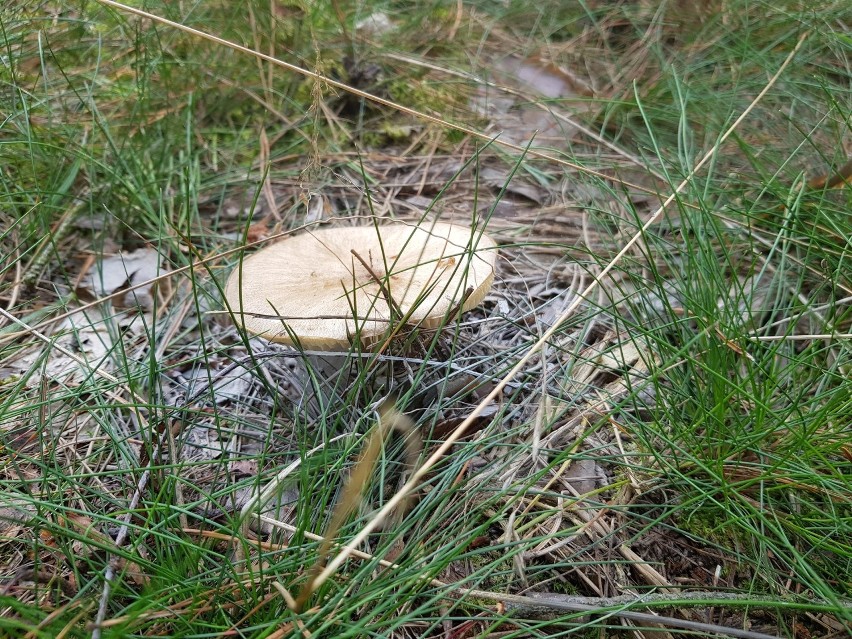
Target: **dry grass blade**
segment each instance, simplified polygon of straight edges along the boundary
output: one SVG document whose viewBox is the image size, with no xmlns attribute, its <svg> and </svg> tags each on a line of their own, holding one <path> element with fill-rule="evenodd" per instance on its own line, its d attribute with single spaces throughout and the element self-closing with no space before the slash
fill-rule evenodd
<svg viewBox="0 0 852 639">
<path fill-rule="evenodd" d="M 784 341 L 788 340 L 797 341 L 827 340 L 846 339 L 852 339 L 852 333 L 823 333 L 819 334 L 807 334 L 777 335 L 755 336 L 749 336 L 750 339 L 757 342 Z"/>
<path fill-rule="evenodd" d="M 301 612 L 318 585 L 317 579 L 334 544 L 334 540 L 348 517 L 354 512 L 361 502 L 363 491 L 368 484 L 387 436 L 394 430 L 399 431 L 406 443 L 406 464 L 413 469 L 421 448 L 418 432 L 412 421 L 394 407 L 386 404 L 379 409 L 379 420 L 373 432 L 369 435 L 366 447 L 357 461 L 336 505 L 319 549 L 317 559 L 308 576 L 308 580 L 296 600 L 293 607 L 296 612 Z M 398 512 L 404 512 L 406 504 L 404 500 L 398 507 Z"/>
</svg>

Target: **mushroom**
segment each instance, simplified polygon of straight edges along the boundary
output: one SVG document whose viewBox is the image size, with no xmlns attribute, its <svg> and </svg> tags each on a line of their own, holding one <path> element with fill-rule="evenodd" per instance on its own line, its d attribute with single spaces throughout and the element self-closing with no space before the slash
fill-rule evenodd
<svg viewBox="0 0 852 639">
<path fill-rule="evenodd" d="M 400 322 L 429 328 L 437 326 L 451 312 L 468 310 L 479 304 L 490 288 L 494 275 L 496 255 L 496 243 L 481 232 L 461 226 L 445 223 L 414 226 L 398 222 L 381 226 L 343 227 L 321 229 L 296 235 L 268 247 L 246 258 L 232 274 L 225 287 L 225 296 L 236 321 L 248 332 L 273 341 L 318 350 L 345 350 L 356 338 L 364 345 L 370 345 Z"/>
</svg>

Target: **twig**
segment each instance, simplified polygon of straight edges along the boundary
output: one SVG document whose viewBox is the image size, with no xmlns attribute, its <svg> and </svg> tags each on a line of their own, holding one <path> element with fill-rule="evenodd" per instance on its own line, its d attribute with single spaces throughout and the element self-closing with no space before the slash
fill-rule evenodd
<svg viewBox="0 0 852 639">
<path fill-rule="evenodd" d="M 290 316 L 266 313 L 261 313 L 241 311 L 239 315 L 262 319 L 267 319 L 284 321 L 305 320 L 348 320 L 378 322 L 390 323 L 392 320 L 382 318 L 364 317 L 353 316 L 352 314 L 346 315 L 323 314 L 306 316 Z M 223 315 L 232 315 L 227 311 L 207 311 L 206 314 L 210 316 Z"/>
<path fill-rule="evenodd" d="M 666 604 L 674 606 L 730 604 L 736 606 L 746 606 L 750 608 L 779 607 L 794 606 L 797 602 L 793 599 L 755 600 L 756 595 L 752 593 L 740 593 L 721 591 L 686 591 L 665 593 L 655 592 L 647 593 L 639 596 L 633 595 L 623 595 L 608 597 L 593 597 L 566 595 L 555 593 L 528 593 L 518 605 L 530 610 L 539 607 L 551 609 L 575 605 L 590 606 L 599 609 L 627 605 L 652 606 Z M 839 600 L 842 605 L 852 608 L 852 601 Z M 506 595 L 501 595 L 507 603 L 511 602 Z M 538 606 L 529 604 L 534 600 Z"/>
<path fill-rule="evenodd" d="M 122 518 L 122 524 L 116 537 L 115 542 L 116 548 L 120 548 L 124 543 L 129 532 L 129 522 L 138 504 L 150 478 L 150 467 L 159 459 L 160 442 L 156 446 L 145 470 L 139 480 L 133 496 L 128 506 L 128 511 Z M 91 635 L 92 639 L 101 639 L 101 625 L 105 620 L 112 582 L 115 577 L 118 557 L 111 557 L 104 575 L 104 584 L 98 608 Z"/>
<path fill-rule="evenodd" d="M 351 253 L 362 265 L 368 272 L 373 279 L 380 288 L 380 290 L 385 298 L 390 310 L 395 315 L 394 320 L 398 320 L 404 316 L 401 309 L 392 297 L 383 280 L 359 254 L 356 250 L 351 249 Z"/>
<path fill-rule="evenodd" d="M 780 341 L 796 341 L 825 340 L 852 339 L 852 333 L 823 333 L 819 334 L 806 334 L 772 335 L 750 335 L 746 337 L 751 340 L 757 342 Z"/>
<path fill-rule="evenodd" d="M 545 613 L 562 612 L 586 612 L 604 615 L 608 614 L 632 621 L 694 631 L 704 634 L 718 634 L 741 639 L 777 639 L 777 636 L 742 629 L 640 612 L 618 609 L 624 607 L 671 600 L 673 605 L 680 605 L 683 599 L 700 599 L 703 605 L 712 593 L 694 592 L 686 595 L 654 593 L 638 597 L 631 595 L 606 598 L 588 598 L 546 593 L 541 593 L 534 597 L 524 596 L 502 595 L 502 601 L 510 608 L 534 615 Z M 733 593 L 718 593 L 725 595 L 722 599 L 728 599 L 745 602 L 754 595 Z M 611 611 L 604 610 L 611 607 L 616 607 Z M 471 596 L 476 596 L 472 590 Z"/>
</svg>

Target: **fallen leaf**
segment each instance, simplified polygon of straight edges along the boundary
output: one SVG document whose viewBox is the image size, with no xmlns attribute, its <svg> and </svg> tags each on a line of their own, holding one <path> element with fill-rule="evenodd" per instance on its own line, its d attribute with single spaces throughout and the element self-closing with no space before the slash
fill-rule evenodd
<svg viewBox="0 0 852 639">
<path fill-rule="evenodd" d="M 845 186 L 852 184 L 852 158 L 841 167 L 834 172 L 821 176 L 809 180 L 807 184 L 809 188 L 815 189 L 826 188 L 833 188 Z"/>
<path fill-rule="evenodd" d="M 81 278 L 79 289 L 86 293 L 99 297 L 113 294 L 121 289 L 136 285 L 156 278 L 159 273 L 159 254 L 155 249 L 144 248 L 127 253 L 121 253 L 101 260 L 95 263 L 94 268 Z M 130 291 L 113 305 L 121 307 L 139 306 L 147 311 L 154 306 L 150 285 Z"/>
<path fill-rule="evenodd" d="M 247 230 L 246 239 L 247 243 L 253 243 L 265 239 L 269 236 L 269 216 L 265 216 L 264 218 L 250 225 Z"/>
<path fill-rule="evenodd" d="M 523 59 L 513 56 L 507 56 L 496 63 L 495 68 L 499 73 L 512 79 L 511 84 L 524 88 L 546 98 L 592 97 L 593 93 L 583 81 L 568 71 L 538 56 Z"/>
<path fill-rule="evenodd" d="M 561 474 L 561 478 L 571 485 L 581 496 L 591 492 L 598 487 L 600 478 L 604 476 L 602 469 L 598 467 L 597 463 L 591 459 L 577 459 L 572 461 L 566 471 Z"/>
<path fill-rule="evenodd" d="M 486 167 L 480 170 L 480 179 L 489 187 L 497 190 L 505 188 L 506 192 L 516 195 L 540 205 L 544 204 L 548 197 L 548 193 L 546 189 L 537 185 L 529 183 L 516 175 L 512 176 L 508 167 L 504 169 L 499 169 L 490 167 Z"/>
<path fill-rule="evenodd" d="M 370 35 L 381 35 L 392 30 L 394 24 L 386 13 L 378 11 L 371 14 L 355 23 L 355 30 Z"/>
</svg>

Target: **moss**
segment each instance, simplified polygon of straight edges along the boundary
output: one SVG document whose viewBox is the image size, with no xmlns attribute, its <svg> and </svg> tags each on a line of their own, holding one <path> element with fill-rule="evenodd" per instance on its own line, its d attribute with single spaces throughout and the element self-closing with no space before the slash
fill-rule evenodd
<svg viewBox="0 0 852 639">
<path fill-rule="evenodd" d="M 447 82 L 435 83 L 425 79 L 414 77 L 406 77 L 391 81 L 387 86 L 388 93 L 393 100 L 409 107 L 429 113 L 441 113 L 459 106 L 462 98 L 461 92 L 453 92 Z"/>
<path fill-rule="evenodd" d="M 469 557 L 469 561 L 474 573 L 487 573 L 487 577 L 481 582 L 480 587 L 487 590 L 500 591 L 511 591 L 515 579 L 515 575 L 512 555 L 507 555 L 504 549 L 486 552 L 476 553 Z"/>
<path fill-rule="evenodd" d="M 706 541 L 724 548 L 732 548 L 741 547 L 746 541 L 743 531 L 726 521 L 717 509 L 702 509 L 682 514 L 676 518 L 677 526 L 682 533 L 697 539 Z"/>
<path fill-rule="evenodd" d="M 448 129 L 445 134 L 448 142 L 452 144 L 459 144 L 469 135 L 465 133 L 456 129 Z"/>
<path fill-rule="evenodd" d="M 565 580 L 554 579 L 548 583 L 548 590 L 553 593 L 568 595 L 578 595 L 582 594 L 576 586 Z"/>
<path fill-rule="evenodd" d="M 417 78 L 416 76 L 396 79 L 390 82 L 386 88 L 389 98 L 400 104 L 425 113 L 437 116 L 452 122 L 457 120 L 450 115 L 455 112 L 464 112 L 467 125 L 477 126 L 477 122 L 471 122 L 467 106 L 468 96 L 462 85 Z M 446 142 L 456 145 L 465 139 L 466 134 L 457 130 L 444 127 L 443 132 Z M 401 141 L 388 127 L 383 127 L 386 142 Z M 398 132 L 408 128 L 404 123 L 395 127 Z"/>
</svg>

